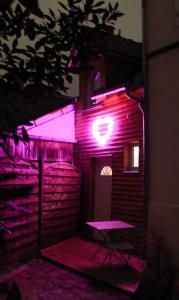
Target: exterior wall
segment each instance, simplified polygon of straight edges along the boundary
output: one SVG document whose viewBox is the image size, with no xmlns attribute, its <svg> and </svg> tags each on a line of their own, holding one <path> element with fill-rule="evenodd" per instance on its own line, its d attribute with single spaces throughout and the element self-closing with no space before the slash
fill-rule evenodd
<svg viewBox="0 0 179 300">
<path fill-rule="evenodd" d="M 178 99 L 179 91 L 178 77 L 179 63 L 179 48 L 167 49 L 162 53 L 148 58 L 148 70 L 147 74 L 148 78 L 147 86 L 148 92 L 149 116 L 149 213 L 148 217 L 149 226 L 149 230 L 157 229 L 164 237 L 168 248 L 172 254 L 172 258 L 179 268 L 179 242 L 177 236 L 179 229 L 179 223 L 178 219 L 179 211 L 179 195 L 178 172 L 179 127 L 178 117 L 179 115 L 179 103 Z M 147 1 L 146 12 L 146 33 L 147 31 L 146 42 L 147 54 L 162 47 L 172 44 L 178 41 L 179 27 L 174 26 L 174 2 L 170 0 L 160 1 L 151 0 Z"/>
<path fill-rule="evenodd" d="M 178 35 L 179 27 L 175 26 L 174 17 L 174 0 L 164 0 L 166 1 L 158 0 L 159 1 L 151 0 L 146 0 L 145 19 L 146 24 L 147 28 L 147 36 L 145 37 L 147 40 L 147 51 L 150 52 L 159 48 L 162 47 L 166 46 L 177 41 L 178 41 Z"/>
<path fill-rule="evenodd" d="M 101 102 L 99 106 L 88 110 L 83 110 L 81 107 L 81 102 L 77 103 L 76 112 L 76 135 L 77 143 L 74 147 L 75 164 L 81 169 L 82 177 L 82 201 L 81 206 L 82 222 L 89 220 L 93 220 L 94 216 L 94 206 L 93 183 L 94 178 L 92 172 L 92 168 L 95 160 L 94 158 L 99 156 L 112 155 L 112 166 L 113 170 L 112 185 L 112 219 L 120 219 L 135 224 L 138 228 L 142 229 L 144 224 L 143 184 L 143 116 L 136 102 L 130 101 L 125 94 L 119 95 L 115 94 L 111 96 L 107 96 L 103 102 Z M 94 120 L 105 115 L 113 117 L 114 123 L 114 130 L 110 141 L 107 146 L 100 147 L 92 136 L 92 125 Z M 140 142 L 140 168 L 138 173 L 128 173 L 124 172 L 124 144 L 136 140 Z M 132 238 L 138 243 L 142 242 L 137 232 L 136 236 Z"/>
</svg>

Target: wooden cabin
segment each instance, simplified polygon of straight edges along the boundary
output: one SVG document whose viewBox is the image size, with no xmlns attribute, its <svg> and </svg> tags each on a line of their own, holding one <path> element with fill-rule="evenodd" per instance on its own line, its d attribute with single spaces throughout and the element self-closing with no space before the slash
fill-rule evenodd
<svg viewBox="0 0 179 300">
<path fill-rule="evenodd" d="M 125 232 L 126 238 L 134 243 L 138 249 L 143 249 L 144 209 L 144 168 L 143 145 L 144 141 L 143 130 L 143 115 L 142 108 L 143 88 L 139 78 L 141 78 L 141 44 L 115 36 L 111 36 L 106 46 L 104 48 L 104 39 L 101 54 L 98 59 L 89 63 L 88 69 L 84 69 L 82 64 L 80 71 L 80 83 L 79 87 L 80 93 L 79 99 L 75 105 L 75 129 L 77 142 L 74 146 L 74 161 L 76 166 L 81 170 L 82 180 L 81 213 L 82 235 L 90 238 L 90 234 L 84 226 L 84 222 L 95 220 L 110 220 L 120 219 L 136 225 L 136 229 L 135 233 Z"/>
<path fill-rule="evenodd" d="M 138 102 L 128 98 L 124 87 L 116 87 L 115 89 L 111 89 L 93 97 L 95 104 L 84 111 L 79 102 L 76 106 L 76 136 L 77 142 L 74 146 L 74 152 L 75 164 L 81 171 L 82 176 L 81 219 L 82 225 L 85 221 L 100 220 L 113 220 L 120 219 L 136 225 L 138 229 L 132 236 L 128 233 L 127 239 L 132 239 L 138 246 L 142 246 L 143 242 L 141 239 L 141 231 L 144 227 L 144 201 L 143 197 L 144 185 L 143 135 L 143 115 Z M 135 97 L 140 99 L 142 91 L 142 89 L 135 90 Z M 82 233 L 86 236 L 85 231 Z"/>
</svg>

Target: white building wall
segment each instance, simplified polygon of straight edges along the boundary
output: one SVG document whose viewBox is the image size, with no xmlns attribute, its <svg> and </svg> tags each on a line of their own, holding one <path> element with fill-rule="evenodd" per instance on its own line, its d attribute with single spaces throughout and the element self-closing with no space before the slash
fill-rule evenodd
<svg viewBox="0 0 179 300">
<path fill-rule="evenodd" d="M 167 45 L 173 42 L 174 42 L 178 41 L 179 35 L 179 27 L 176 26 L 174 5 L 174 1 L 179 1 L 177 0 L 144 0 L 145 3 L 146 1 L 145 21 L 147 22 L 147 45 L 149 53 L 151 51 Z"/>
<path fill-rule="evenodd" d="M 179 268 L 179 239 L 178 239 L 179 225 L 179 131 L 179 47 L 152 57 L 148 58 L 148 80 L 147 84 L 148 88 L 149 116 L 149 209 L 148 214 L 149 228 L 158 228 L 165 237 L 173 257 Z M 179 37 L 179 27 L 176 27 L 174 21 L 174 3 L 170 0 L 147 0 L 147 7 L 145 13 L 146 20 L 147 44 L 147 53 L 177 42 Z"/>
</svg>

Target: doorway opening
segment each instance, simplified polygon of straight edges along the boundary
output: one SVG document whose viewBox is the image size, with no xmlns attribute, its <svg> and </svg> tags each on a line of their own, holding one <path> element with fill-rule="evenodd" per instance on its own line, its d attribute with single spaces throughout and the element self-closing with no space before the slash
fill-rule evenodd
<svg viewBox="0 0 179 300">
<path fill-rule="evenodd" d="M 93 171 L 94 177 L 94 204 L 93 219 L 96 221 L 111 220 L 111 211 L 112 189 L 112 156 L 103 156 L 101 157 L 96 157 Z M 101 239 L 100 235 L 96 232 L 94 231 L 92 236 L 96 239 Z"/>
</svg>

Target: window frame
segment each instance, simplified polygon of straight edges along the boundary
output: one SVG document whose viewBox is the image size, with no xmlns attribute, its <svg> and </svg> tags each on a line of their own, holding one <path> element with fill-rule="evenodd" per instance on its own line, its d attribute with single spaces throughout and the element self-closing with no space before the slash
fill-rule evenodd
<svg viewBox="0 0 179 300">
<path fill-rule="evenodd" d="M 112 176 L 112 168 L 110 166 L 106 165 L 104 166 L 103 166 L 100 172 L 100 176 Z M 103 175 L 102 173 L 105 168 L 109 171 L 107 173 L 106 171 Z"/>
<path fill-rule="evenodd" d="M 129 173 L 137 173 L 139 172 L 140 164 L 140 146 L 138 141 L 134 141 L 127 143 L 124 147 L 124 172 Z M 138 151 L 138 166 L 134 166 L 134 147 L 135 147 L 137 146 L 139 150 Z"/>
</svg>

